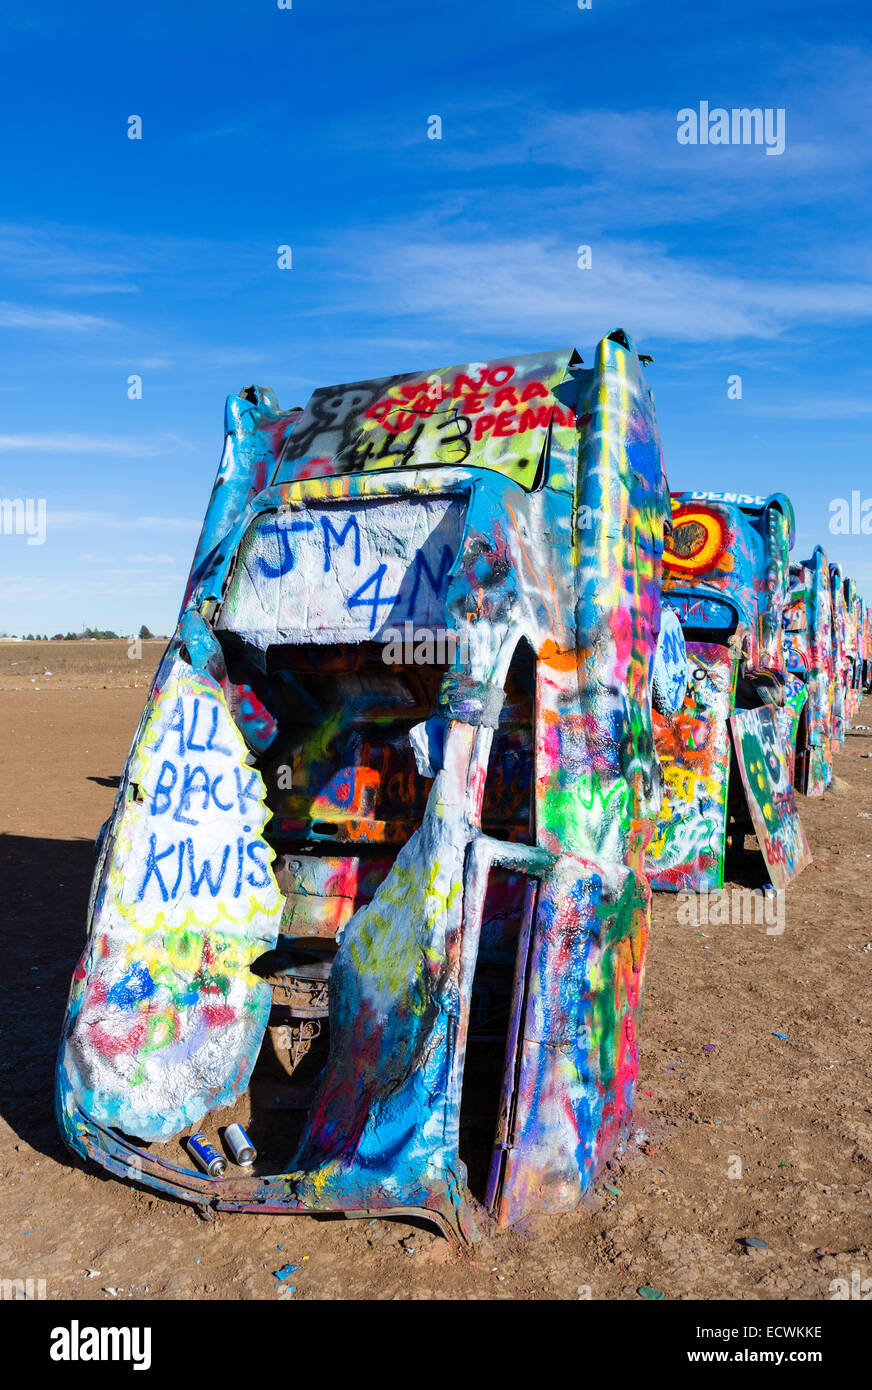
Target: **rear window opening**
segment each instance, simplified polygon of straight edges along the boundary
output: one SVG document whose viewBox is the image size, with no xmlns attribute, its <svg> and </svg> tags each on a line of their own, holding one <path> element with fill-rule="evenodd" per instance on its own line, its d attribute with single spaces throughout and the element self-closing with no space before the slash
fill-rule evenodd
<svg viewBox="0 0 872 1390">
<path fill-rule="evenodd" d="M 279 729 L 266 752 L 256 761 L 267 785 L 267 800 L 273 815 L 266 832 L 277 848 L 315 849 L 325 839 L 344 846 L 391 845 L 398 851 L 421 821 L 433 779 L 420 776 L 408 736 L 413 726 L 432 717 L 446 666 L 388 665 L 382 659 L 384 648 L 370 643 L 332 647 L 307 646 L 273 649 L 266 662 Z"/>
<path fill-rule="evenodd" d="M 727 647 L 736 630 L 737 622 L 733 622 L 730 626 L 721 628 L 715 627 L 697 627 L 683 626 L 683 633 L 686 644 L 692 643 L 699 644 L 715 644 Z"/>
</svg>

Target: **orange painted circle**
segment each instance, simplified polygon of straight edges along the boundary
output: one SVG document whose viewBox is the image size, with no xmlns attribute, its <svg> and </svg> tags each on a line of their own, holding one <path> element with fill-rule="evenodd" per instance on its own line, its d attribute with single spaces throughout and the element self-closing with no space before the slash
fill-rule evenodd
<svg viewBox="0 0 872 1390">
<path fill-rule="evenodd" d="M 705 507 L 677 507 L 673 513 L 673 536 L 664 546 L 663 561 L 669 568 L 688 573 L 701 573 L 713 567 L 723 554 L 727 545 L 727 531 L 724 517 L 720 513 Z M 698 527 L 698 534 L 686 537 L 678 552 L 675 547 L 679 532 L 690 527 Z"/>
</svg>

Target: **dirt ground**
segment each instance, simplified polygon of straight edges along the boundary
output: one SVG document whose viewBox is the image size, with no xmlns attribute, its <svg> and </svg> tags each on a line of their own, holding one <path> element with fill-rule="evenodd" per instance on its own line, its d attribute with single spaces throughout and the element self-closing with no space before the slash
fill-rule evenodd
<svg viewBox="0 0 872 1390">
<path fill-rule="evenodd" d="M 219 1215 L 212 1220 L 84 1168 L 60 1142 L 52 1109 L 53 1064 L 71 973 L 82 946 L 95 834 L 108 813 L 161 644 L 144 643 L 141 660 L 130 659 L 127 643 L 0 643 L 0 690 L 4 715 L 0 761 L 0 991 L 0 1278 L 44 1279 L 48 1299 L 340 1298 L 635 1299 L 643 1286 L 672 1299 L 830 1299 L 832 1280 L 872 1279 L 872 1137 L 870 1065 L 872 922 L 867 895 L 872 854 L 872 733 L 857 729 L 837 756 L 837 790 L 800 808 L 815 862 L 788 889 L 783 933 L 752 924 L 681 923 L 675 897 L 655 896 L 641 1043 L 637 1130 L 583 1211 L 486 1236 L 471 1250 L 457 1251 L 431 1231 L 399 1222 Z M 273 1272 L 290 1263 L 301 1267 L 282 1284 Z M 857 723 L 872 722 L 872 700 L 866 700 Z M 766 1249 L 739 1244 L 748 1235 L 766 1242 Z"/>
</svg>

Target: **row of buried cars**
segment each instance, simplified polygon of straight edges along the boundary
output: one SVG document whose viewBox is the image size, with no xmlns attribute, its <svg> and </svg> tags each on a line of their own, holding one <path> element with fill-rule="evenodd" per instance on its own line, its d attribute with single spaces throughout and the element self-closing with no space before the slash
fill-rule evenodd
<svg viewBox="0 0 872 1390">
<path fill-rule="evenodd" d="M 689 675 L 681 709 L 654 714 L 655 739 L 665 778 L 665 796 L 646 860 L 652 887 L 667 890 L 720 888 L 729 851 L 741 848 L 745 833 L 755 834 L 772 885 L 782 889 L 810 858 L 793 795 L 822 796 L 833 780 L 833 752 L 843 742 L 870 681 L 872 618 L 854 584 L 818 545 L 807 561 L 790 562 L 794 533 L 793 507 L 783 492 L 766 496 L 694 492 L 672 494 L 672 536 L 664 549 L 663 603 L 680 622 Z"/>
<path fill-rule="evenodd" d="M 794 518 L 788 498 L 669 492 L 645 357 L 621 329 L 598 342 L 589 366 L 573 348 L 318 388 L 303 409 L 281 410 L 272 391 L 252 386 L 226 402 L 225 445 L 176 629 L 155 677 L 98 851 L 85 946 L 73 981 L 57 1066 L 57 1116 L 73 1151 L 121 1177 L 207 1208 L 290 1213 L 417 1214 L 464 1241 L 488 1218 L 501 1224 L 578 1205 L 632 1121 L 651 892 L 716 888 L 753 833 L 770 883 L 779 889 L 809 860 L 793 794 L 823 795 L 872 658 L 868 619 L 853 587 L 817 548 L 808 562 L 790 565 Z M 185 1142 L 200 1134 L 218 1150 L 231 1122 L 248 1128 L 257 1161 L 200 1172 Z"/>
</svg>

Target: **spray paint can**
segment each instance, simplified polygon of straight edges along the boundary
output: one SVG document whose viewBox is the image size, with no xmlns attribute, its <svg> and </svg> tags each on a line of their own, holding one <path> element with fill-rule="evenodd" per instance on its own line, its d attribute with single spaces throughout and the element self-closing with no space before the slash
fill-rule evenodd
<svg viewBox="0 0 872 1390">
<path fill-rule="evenodd" d="M 220 1177 L 225 1174 L 227 1166 L 226 1160 L 207 1140 L 203 1133 L 197 1133 L 187 1138 L 187 1148 L 199 1167 L 210 1176 Z"/>
<path fill-rule="evenodd" d="M 243 1127 L 237 1122 L 227 1127 L 224 1132 L 224 1141 L 237 1165 L 247 1167 L 253 1164 L 257 1156 L 256 1150 Z"/>
</svg>

